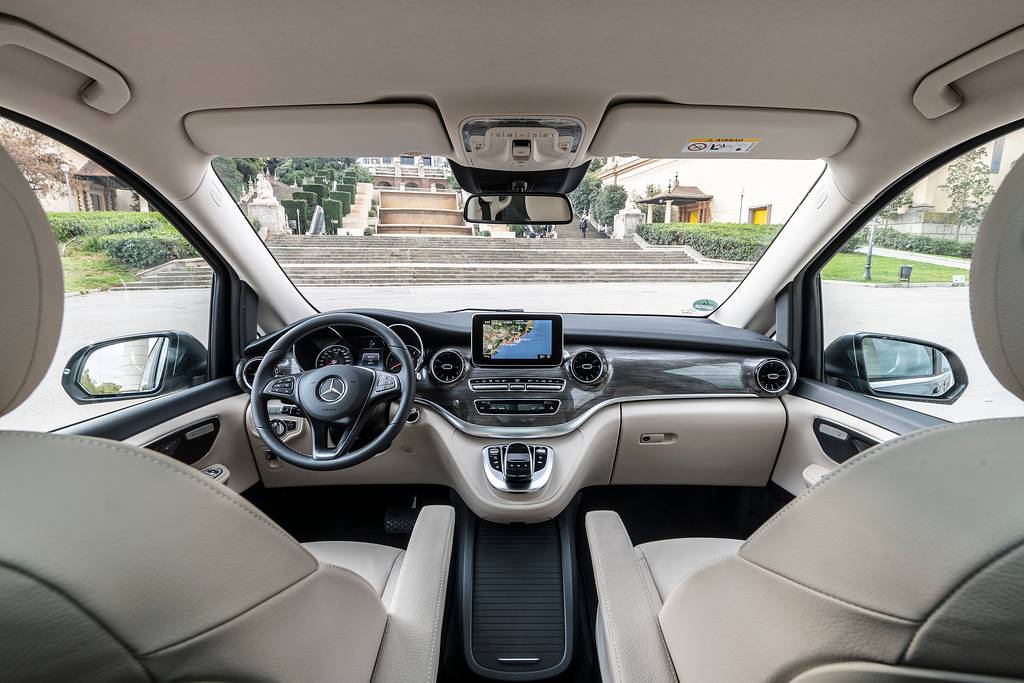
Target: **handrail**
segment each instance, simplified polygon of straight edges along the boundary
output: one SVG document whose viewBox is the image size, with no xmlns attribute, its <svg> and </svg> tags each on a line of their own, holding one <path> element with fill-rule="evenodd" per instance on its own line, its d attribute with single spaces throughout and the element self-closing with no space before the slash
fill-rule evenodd
<svg viewBox="0 0 1024 683">
<path fill-rule="evenodd" d="M 952 84 L 957 80 L 994 63 L 999 60 L 1024 50 L 1024 25 L 1002 35 L 957 57 L 934 70 L 924 77 L 915 90 L 913 97 L 914 106 L 926 117 L 933 120 L 957 109 L 963 103 L 963 94 Z"/>
<path fill-rule="evenodd" d="M 79 90 L 82 101 L 89 106 L 109 114 L 117 113 L 127 104 L 131 96 L 130 88 L 122 75 L 111 67 L 77 48 L 17 19 L 0 16 L 0 46 L 15 45 L 53 60 L 91 79 Z"/>
</svg>

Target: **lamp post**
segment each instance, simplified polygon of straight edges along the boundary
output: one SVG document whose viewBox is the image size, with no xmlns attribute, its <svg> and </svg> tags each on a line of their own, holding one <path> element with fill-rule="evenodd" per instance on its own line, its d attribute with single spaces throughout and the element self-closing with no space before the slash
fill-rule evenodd
<svg viewBox="0 0 1024 683">
<path fill-rule="evenodd" d="M 875 234 L 875 229 L 876 225 L 873 221 L 869 226 L 867 246 L 867 252 L 864 271 L 863 275 L 863 279 L 869 281 L 872 279 L 871 274 L 871 265 L 873 250 L 873 245 Z"/>
<path fill-rule="evenodd" d="M 70 165 L 65 162 L 60 165 L 60 169 L 63 174 L 65 183 L 66 191 L 67 208 L 68 212 L 73 212 L 72 203 L 72 193 L 69 178 Z"/>
</svg>

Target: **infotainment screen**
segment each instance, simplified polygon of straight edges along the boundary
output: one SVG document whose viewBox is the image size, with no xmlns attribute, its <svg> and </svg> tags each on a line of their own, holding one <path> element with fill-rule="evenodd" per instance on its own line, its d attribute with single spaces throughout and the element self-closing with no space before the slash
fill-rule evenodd
<svg viewBox="0 0 1024 683">
<path fill-rule="evenodd" d="M 563 345 L 561 315 L 520 314 L 516 315 L 476 314 L 473 318 L 472 345 L 473 363 L 478 366 L 557 366 L 561 364 Z"/>
</svg>

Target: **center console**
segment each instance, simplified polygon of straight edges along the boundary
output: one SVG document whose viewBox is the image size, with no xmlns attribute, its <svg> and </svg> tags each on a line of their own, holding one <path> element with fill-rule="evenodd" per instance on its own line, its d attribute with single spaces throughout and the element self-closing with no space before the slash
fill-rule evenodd
<svg viewBox="0 0 1024 683">
<path fill-rule="evenodd" d="M 499 490 L 514 493 L 527 493 L 539 490 L 547 483 L 553 468 L 551 462 L 554 456 L 554 449 L 546 445 L 536 445 L 516 442 L 505 444 L 493 444 L 482 448 L 483 466 L 488 480 L 492 486 Z"/>
</svg>

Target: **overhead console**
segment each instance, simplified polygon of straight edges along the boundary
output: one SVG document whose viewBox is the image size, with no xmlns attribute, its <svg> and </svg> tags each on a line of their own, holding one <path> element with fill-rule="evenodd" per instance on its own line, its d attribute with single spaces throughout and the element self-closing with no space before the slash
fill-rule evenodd
<svg viewBox="0 0 1024 683">
<path fill-rule="evenodd" d="M 579 163 L 578 155 L 583 138 L 584 128 L 581 120 L 571 117 L 474 117 L 463 121 L 460 127 L 460 134 L 464 155 L 470 167 L 516 171 L 532 171 L 568 168 Z"/>
</svg>

